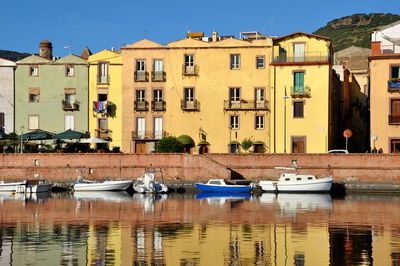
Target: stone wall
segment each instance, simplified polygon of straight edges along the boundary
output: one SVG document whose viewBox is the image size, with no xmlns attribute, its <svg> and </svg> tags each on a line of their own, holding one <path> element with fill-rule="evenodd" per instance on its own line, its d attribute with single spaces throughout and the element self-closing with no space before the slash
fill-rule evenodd
<svg viewBox="0 0 400 266">
<path fill-rule="evenodd" d="M 368 183 L 400 183 L 400 156 L 391 154 L 307 154 L 297 155 L 293 154 L 261 155 L 240 155 L 218 154 L 199 155 L 177 154 L 107 154 L 103 153 L 93 154 L 2 154 L 0 161 L 0 180 L 20 180 L 28 178 L 38 177 L 55 182 L 74 181 L 79 174 L 88 179 L 134 179 L 141 175 L 144 169 L 150 167 L 160 167 L 163 171 L 164 178 L 170 180 L 185 180 L 189 181 L 204 180 L 211 178 L 228 178 L 232 176 L 241 176 L 247 179 L 256 180 L 272 178 L 279 173 L 273 167 L 278 166 L 291 166 L 292 160 L 296 160 L 300 172 L 306 172 L 320 176 L 332 172 L 335 182 L 354 181 Z"/>
</svg>

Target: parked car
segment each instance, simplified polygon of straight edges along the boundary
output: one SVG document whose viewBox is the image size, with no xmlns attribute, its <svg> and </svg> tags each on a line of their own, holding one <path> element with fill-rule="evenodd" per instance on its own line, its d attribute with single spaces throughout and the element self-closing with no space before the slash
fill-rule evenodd
<svg viewBox="0 0 400 266">
<path fill-rule="evenodd" d="M 332 149 L 334 150 L 329 150 L 328 153 L 339 153 L 348 154 L 349 153 L 348 150 L 344 149 Z"/>
</svg>

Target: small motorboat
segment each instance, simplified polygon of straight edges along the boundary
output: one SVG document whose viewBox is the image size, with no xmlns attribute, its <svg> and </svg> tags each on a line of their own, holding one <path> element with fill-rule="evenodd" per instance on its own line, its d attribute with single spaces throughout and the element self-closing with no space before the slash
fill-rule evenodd
<svg viewBox="0 0 400 266">
<path fill-rule="evenodd" d="M 90 180 L 86 180 L 79 176 L 76 182 L 73 187 L 74 191 L 122 191 L 126 190 L 132 185 L 133 181 L 131 180 L 107 180 L 103 182 L 94 181 Z"/>
<path fill-rule="evenodd" d="M 250 184 L 236 184 L 228 182 L 227 182 L 223 179 L 211 179 L 206 183 L 196 183 L 195 185 L 198 190 L 209 192 L 213 192 L 234 193 L 250 193 L 254 185 Z"/>
<path fill-rule="evenodd" d="M 142 176 L 137 179 L 133 184 L 133 189 L 138 193 L 167 193 L 168 191 L 168 187 L 164 184 L 163 179 L 163 175 L 161 169 L 149 168 L 151 169 L 145 169 L 145 170 Z M 156 181 L 156 173 L 160 173 L 161 175 L 162 182 L 160 182 Z"/>
<path fill-rule="evenodd" d="M 48 192 L 51 190 L 52 186 L 53 185 L 44 180 L 25 180 L 23 184 L 16 186 L 16 190 L 14 190 L 18 193 L 37 193 Z"/>
<path fill-rule="evenodd" d="M 260 181 L 259 185 L 263 191 L 268 192 L 299 192 L 306 193 L 325 192 L 329 192 L 333 183 L 333 179 L 330 175 L 322 178 L 317 178 L 316 176 L 308 174 L 297 174 L 297 168 L 289 167 L 276 167 L 276 169 L 291 171 L 296 171 L 291 173 L 285 172 L 281 174 L 278 181 Z"/>
<path fill-rule="evenodd" d="M 3 181 L 0 181 L 0 191 L 9 191 L 14 192 L 16 191 L 16 187 L 20 185 L 23 185 L 24 183 L 24 181 L 14 182 L 9 182 L 7 183 Z"/>
</svg>

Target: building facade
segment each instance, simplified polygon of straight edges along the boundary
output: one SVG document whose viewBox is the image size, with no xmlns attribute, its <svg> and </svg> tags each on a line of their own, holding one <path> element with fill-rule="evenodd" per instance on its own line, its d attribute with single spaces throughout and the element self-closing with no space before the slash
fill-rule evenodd
<svg viewBox="0 0 400 266">
<path fill-rule="evenodd" d="M 370 108 L 371 148 L 379 151 L 381 148 L 384 153 L 399 153 L 400 151 L 400 55 L 400 21 L 388 25 L 380 28 L 376 31 L 372 33 L 371 52 L 369 59 L 370 83 Z"/>
<path fill-rule="evenodd" d="M 331 40 L 327 38 L 300 32 L 274 39 L 273 46 L 271 69 L 271 153 L 326 153 L 333 144 L 333 134 L 335 130 L 331 100 L 334 96 L 332 90 Z"/>
<path fill-rule="evenodd" d="M 215 32 L 209 37 L 205 37 L 203 33 L 192 32 L 184 39 L 164 45 L 145 40 L 129 45 L 122 49 L 124 69 L 124 105 L 132 111 L 127 111 L 123 136 L 130 140 L 123 143 L 131 152 L 146 153 L 154 151 L 156 141 L 167 135 L 176 136 L 184 143 L 186 153 L 221 153 L 242 151 L 243 140 L 250 139 L 253 145 L 247 150 L 257 152 L 269 152 L 269 123 L 270 119 L 269 96 L 269 68 L 272 40 L 258 33 L 243 33 L 240 39 L 229 36 L 220 36 Z"/>
<path fill-rule="evenodd" d="M 88 131 L 88 69 L 86 60 L 72 54 L 62 58 L 56 59 L 52 57 L 52 44 L 46 40 L 41 42 L 39 56 L 33 55 L 16 62 L 17 67 L 15 75 L 16 79 L 15 92 L 15 123 L 16 131 L 25 133 L 38 129 L 44 130 L 56 133 L 62 132 L 68 129 L 84 132 Z"/>
<path fill-rule="evenodd" d="M 15 82 L 14 77 L 16 65 L 14 62 L 0 58 L 0 133 L 10 133 L 15 131 L 14 126 L 14 88 Z"/>
<path fill-rule="evenodd" d="M 117 147 L 121 148 L 122 144 L 122 118 L 123 110 L 122 100 L 123 96 L 122 91 L 122 58 L 121 54 L 113 51 L 104 50 L 88 57 L 89 69 L 89 127 L 89 131 L 92 136 L 109 141 L 108 148 L 112 149 Z"/>
</svg>

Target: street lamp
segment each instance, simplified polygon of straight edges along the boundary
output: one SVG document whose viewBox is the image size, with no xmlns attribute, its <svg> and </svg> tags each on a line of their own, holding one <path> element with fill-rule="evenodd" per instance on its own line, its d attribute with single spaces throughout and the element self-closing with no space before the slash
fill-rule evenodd
<svg viewBox="0 0 400 266">
<path fill-rule="evenodd" d="M 21 144 L 20 145 L 20 153 L 23 153 L 23 133 L 24 127 L 22 124 L 20 128 L 21 133 L 20 140 Z"/>
<path fill-rule="evenodd" d="M 285 87 L 285 94 L 283 98 L 284 100 L 284 153 L 286 153 L 286 100 L 289 98 L 286 91 L 286 85 Z"/>
</svg>

